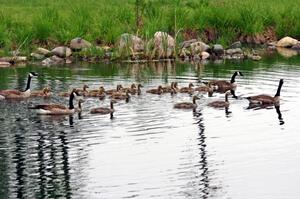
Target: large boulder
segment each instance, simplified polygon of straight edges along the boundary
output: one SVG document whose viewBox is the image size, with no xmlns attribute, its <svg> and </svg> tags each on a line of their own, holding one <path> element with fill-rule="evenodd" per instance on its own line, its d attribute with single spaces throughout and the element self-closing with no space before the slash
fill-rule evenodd
<svg viewBox="0 0 300 199">
<path fill-rule="evenodd" d="M 199 42 L 195 42 L 191 44 L 190 43 L 191 54 L 193 55 L 198 54 L 202 52 L 206 51 L 210 49 L 210 46 L 204 43 L 205 42 L 197 41 Z"/>
<path fill-rule="evenodd" d="M 68 57 L 72 55 L 72 52 L 70 48 L 63 46 L 58 47 L 54 48 L 51 52 L 52 54 L 62 58 L 64 58 Z"/>
<path fill-rule="evenodd" d="M 144 51 L 144 41 L 140 38 L 139 37 L 128 33 L 125 33 L 121 35 L 119 41 L 119 48 L 122 49 L 126 48 L 130 48 L 135 52 L 139 52 Z"/>
<path fill-rule="evenodd" d="M 85 48 L 89 48 L 93 45 L 91 43 L 79 37 L 72 39 L 70 43 L 70 48 L 76 50 L 81 50 Z"/>
<path fill-rule="evenodd" d="M 298 44 L 294 45 L 293 45 L 291 49 L 295 50 L 300 51 L 300 41 Z"/>
<path fill-rule="evenodd" d="M 46 57 L 42 54 L 35 53 L 31 53 L 30 56 L 35 59 L 40 60 L 45 58 Z"/>
<path fill-rule="evenodd" d="M 233 43 L 229 46 L 229 49 L 241 48 L 242 47 L 242 43 L 239 41 L 237 41 Z"/>
<path fill-rule="evenodd" d="M 276 47 L 291 47 L 297 44 L 299 41 L 293 38 L 286 36 L 288 37 L 285 37 L 279 40 L 276 45 L 278 46 Z"/>
<path fill-rule="evenodd" d="M 8 67 L 11 66 L 11 63 L 3 61 L 0 61 L 0 68 Z"/>
<path fill-rule="evenodd" d="M 203 51 L 202 53 L 201 51 L 201 59 L 204 60 L 208 59 L 210 56 L 211 55 L 207 52 Z"/>
<path fill-rule="evenodd" d="M 174 38 L 165 32 L 163 32 L 159 31 L 154 34 L 154 46 L 156 54 L 158 54 L 158 58 L 167 58 L 174 57 L 175 47 L 175 42 Z"/>
<path fill-rule="evenodd" d="M 224 50 L 223 46 L 219 44 L 215 44 L 214 46 L 213 44 L 212 51 L 215 55 L 219 56 L 224 54 Z"/>
<path fill-rule="evenodd" d="M 197 40 L 196 39 L 193 39 L 185 41 L 180 44 L 180 48 L 189 48 L 191 44 L 197 42 Z"/>
<path fill-rule="evenodd" d="M 230 49 L 226 50 L 226 54 L 230 55 L 239 54 L 243 54 L 243 51 L 239 48 L 233 48 L 235 49 Z"/>
<path fill-rule="evenodd" d="M 50 54 L 52 52 L 44 48 L 38 47 L 40 48 L 37 48 L 36 52 L 37 54 L 41 54 L 46 56 Z"/>
</svg>

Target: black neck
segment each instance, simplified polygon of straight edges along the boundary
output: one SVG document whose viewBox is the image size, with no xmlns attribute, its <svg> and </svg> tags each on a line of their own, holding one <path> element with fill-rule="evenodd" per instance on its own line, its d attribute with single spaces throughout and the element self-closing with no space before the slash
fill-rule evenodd
<svg viewBox="0 0 300 199">
<path fill-rule="evenodd" d="M 225 102 L 228 102 L 228 94 L 225 94 Z"/>
<path fill-rule="evenodd" d="M 113 108 L 113 102 L 111 100 L 110 107 L 112 110 Z"/>
<path fill-rule="evenodd" d="M 231 83 L 234 83 L 235 81 L 236 75 L 237 77 L 237 72 L 236 72 L 232 75 L 231 79 Z"/>
<path fill-rule="evenodd" d="M 31 81 L 31 77 L 32 76 L 28 75 L 27 84 L 25 91 L 29 90 L 30 88 Z"/>
<path fill-rule="evenodd" d="M 196 104 L 196 98 L 193 98 L 193 104 Z"/>
<path fill-rule="evenodd" d="M 278 86 L 277 91 L 275 95 L 275 97 L 278 96 L 280 96 L 281 88 L 283 84 L 283 81 L 280 81 Z"/>
<path fill-rule="evenodd" d="M 74 93 L 73 92 L 70 94 L 69 103 L 69 109 L 74 109 L 73 101 L 74 97 Z"/>
</svg>

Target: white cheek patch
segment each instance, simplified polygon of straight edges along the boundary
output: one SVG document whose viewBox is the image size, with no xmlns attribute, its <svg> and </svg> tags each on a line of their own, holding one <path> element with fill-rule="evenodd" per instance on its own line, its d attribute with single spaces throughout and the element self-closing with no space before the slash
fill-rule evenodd
<svg viewBox="0 0 300 199">
<path fill-rule="evenodd" d="M 5 98 L 5 96 L 0 95 L 0 100 L 4 100 Z"/>
<path fill-rule="evenodd" d="M 52 111 L 42 109 L 38 109 L 36 110 L 37 114 L 41 114 L 45 115 L 46 114 L 50 114 L 51 112 Z"/>
</svg>

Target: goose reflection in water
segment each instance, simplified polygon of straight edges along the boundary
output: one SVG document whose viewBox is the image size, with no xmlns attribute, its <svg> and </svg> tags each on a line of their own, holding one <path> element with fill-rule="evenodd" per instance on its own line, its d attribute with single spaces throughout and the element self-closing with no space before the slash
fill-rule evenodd
<svg viewBox="0 0 300 199">
<path fill-rule="evenodd" d="M 283 125 L 285 123 L 283 119 L 282 114 L 280 110 L 280 105 L 270 105 L 254 104 L 249 104 L 249 105 L 246 109 L 260 110 L 263 109 L 272 109 L 274 106 L 278 117 L 279 123 L 279 125 Z"/>
</svg>

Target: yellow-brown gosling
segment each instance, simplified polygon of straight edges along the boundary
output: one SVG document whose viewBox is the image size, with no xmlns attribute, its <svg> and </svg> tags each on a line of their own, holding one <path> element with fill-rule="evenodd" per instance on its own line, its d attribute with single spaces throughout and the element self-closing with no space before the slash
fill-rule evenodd
<svg viewBox="0 0 300 199">
<path fill-rule="evenodd" d="M 190 94 L 194 92 L 193 86 L 194 87 L 193 83 L 189 83 L 189 86 L 187 87 L 183 87 L 179 89 L 179 92 L 182 93 L 190 93 Z"/>
<path fill-rule="evenodd" d="M 120 91 L 122 92 L 126 92 L 128 90 L 130 93 L 137 88 L 135 84 L 133 82 L 133 85 L 132 83 L 130 87 L 121 88 Z"/>
<path fill-rule="evenodd" d="M 126 102 L 128 102 L 130 98 L 129 92 L 127 89 L 126 93 L 117 92 L 112 94 L 110 97 L 111 99 L 118 100 L 126 100 Z"/>
<path fill-rule="evenodd" d="M 174 108 L 179 109 L 195 109 L 197 107 L 196 100 L 199 99 L 197 96 L 193 96 L 193 101 L 191 102 L 186 102 L 176 103 L 174 106 Z"/>
<path fill-rule="evenodd" d="M 89 94 L 89 91 L 87 89 L 90 87 L 88 85 L 84 84 L 82 89 L 77 88 L 76 90 L 77 90 L 80 95 L 85 96 Z"/>
<path fill-rule="evenodd" d="M 174 91 L 173 86 L 174 88 L 174 82 L 171 82 L 171 85 L 169 86 L 162 87 L 164 93 L 170 93 Z"/>
<path fill-rule="evenodd" d="M 37 114 L 48 115 L 68 115 L 73 114 L 77 111 L 79 110 L 74 107 L 73 101 L 76 96 L 79 96 L 79 94 L 76 89 L 73 89 L 69 97 L 69 106 L 67 107 L 63 105 L 59 104 L 46 104 L 36 105 L 32 107 L 29 107 L 29 109 L 33 109 L 36 110 Z"/>
<path fill-rule="evenodd" d="M 230 103 L 229 104 L 228 97 L 230 94 L 231 93 L 227 92 L 225 94 L 225 101 L 215 101 L 208 103 L 208 106 L 216 108 L 228 108 Z"/>
<path fill-rule="evenodd" d="M 111 100 L 110 104 L 110 108 L 102 107 L 94 108 L 90 110 L 90 113 L 93 114 L 111 114 L 115 111 L 113 105 L 115 102 L 116 101 Z"/>
<path fill-rule="evenodd" d="M 30 72 L 28 75 L 27 81 L 27 85 L 25 89 L 25 91 L 13 90 L 0 90 L 0 99 L 24 99 L 30 97 L 31 91 L 30 89 L 31 81 L 32 78 L 38 76 L 38 74 L 34 72 Z"/>
<path fill-rule="evenodd" d="M 94 90 L 92 92 L 88 92 L 90 93 L 84 97 L 99 97 L 100 100 L 103 100 L 105 97 L 106 96 L 104 87 L 102 85 L 101 87 L 100 85 L 99 90 L 98 89 L 96 93 Z"/>
<path fill-rule="evenodd" d="M 117 93 L 118 92 L 123 88 L 122 85 L 117 85 L 116 89 L 106 90 L 105 91 L 106 94 L 108 95 L 112 95 L 113 93 Z"/>
<path fill-rule="evenodd" d="M 135 94 L 140 95 L 141 95 L 141 88 L 143 87 L 142 84 L 138 84 L 137 88 L 130 90 L 130 94 L 133 95 L 137 95 Z"/>
<path fill-rule="evenodd" d="M 263 94 L 254 96 L 250 96 L 246 98 L 248 99 L 250 104 L 254 104 L 269 105 L 279 105 L 280 101 L 280 94 L 282 86 L 284 82 L 283 79 L 280 79 L 276 94 L 273 96 Z"/>
<path fill-rule="evenodd" d="M 43 90 L 33 91 L 31 92 L 30 97 L 50 97 L 51 95 L 51 89 L 49 87 L 45 87 Z"/>
<path fill-rule="evenodd" d="M 150 89 L 145 92 L 147 93 L 156 94 L 160 94 L 159 95 L 163 93 L 163 90 L 161 85 L 159 85 L 157 89 Z"/>
</svg>

